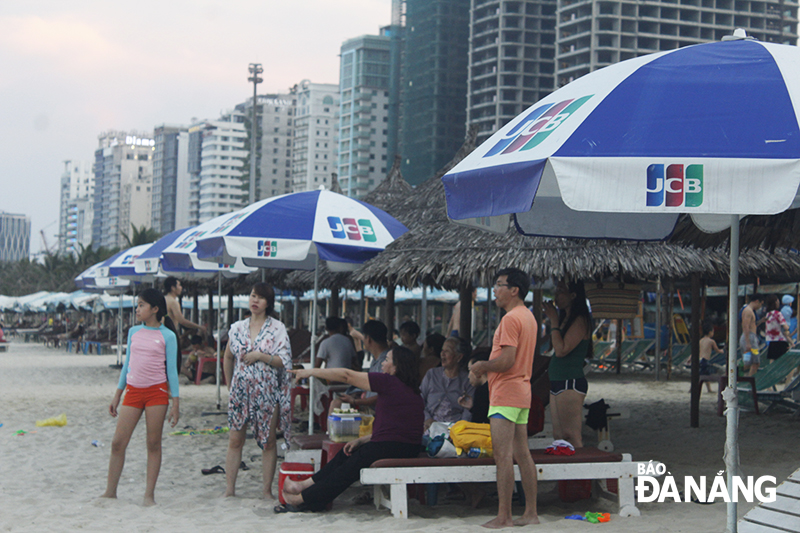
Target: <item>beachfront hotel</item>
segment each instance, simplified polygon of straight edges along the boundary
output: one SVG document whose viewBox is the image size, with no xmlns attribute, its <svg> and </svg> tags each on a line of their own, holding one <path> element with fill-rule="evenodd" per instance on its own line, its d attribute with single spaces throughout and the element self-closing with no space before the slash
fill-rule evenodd
<svg viewBox="0 0 800 533">
<path fill-rule="evenodd" d="M 8 213 L 0 211 L 0 261 L 18 261 L 29 258 L 30 248 L 30 243 L 31 223 L 30 218 L 25 215 Z"/>
<path fill-rule="evenodd" d="M 198 121 L 189 128 L 188 171 L 190 175 L 188 212 L 190 225 L 195 225 L 243 207 L 246 202 L 245 194 L 242 188 L 242 180 L 244 160 L 247 155 L 245 148 L 246 134 L 242 112 L 233 111 L 216 120 Z"/>
<path fill-rule="evenodd" d="M 736 27 L 745 29 L 748 35 L 761 41 L 797 45 L 798 2 L 794 0 L 767 1 L 759 0 L 658 0 L 645 2 L 596 0 L 559 0 L 557 15 L 556 85 L 560 87 L 589 72 L 624 60 L 654 52 L 676 49 L 688 45 L 721 40 L 726 35 L 730 35 Z"/>
<path fill-rule="evenodd" d="M 313 83 L 308 80 L 303 80 L 291 89 L 292 97 L 296 102 L 293 132 L 294 136 L 292 150 L 292 192 L 298 192 L 318 189 L 322 185 L 329 189 L 331 174 L 336 172 L 338 123 L 337 116 L 339 109 L 339 84 L 331 84 Z"/>
<path fill-rule="evenodd" d="M 93 219 L 94 183 L 94 177 L 91 164 L 87 161 L 65 160 L 61 179 L 58 242 L 58 252 L 79 255 L 81 247 L 87 247 L 91 244 Z"/>
<path fill-rule="evenodd" d="M 338 133 L 338 180 L 343 191 L 347 196 L 361 198 L 377 186 L 387 173 L 390 84 L 391 78 L 391 39 L 383 30 L 381 35 L 365 35 L 345 41 L 340 48 L 340 95 Z"/>
<path fill-rule="evenodd" d="M 109 131 L 99 135 L 99 148 L 95 151 L 94 174 L 95 185 L 92 241 L 95 247 L 116 248 L 124 245 L 123 232 L 131 237 L 131 225 L 149 227 L 151 222 L 151 194 L 154 142 L 152 132 L 122 131 Z"/>
</svg>

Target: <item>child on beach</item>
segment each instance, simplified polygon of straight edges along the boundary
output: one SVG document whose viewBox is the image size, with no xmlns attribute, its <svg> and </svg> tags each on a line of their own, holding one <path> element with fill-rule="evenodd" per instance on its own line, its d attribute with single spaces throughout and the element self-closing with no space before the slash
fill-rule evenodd
<svg viewBox="0 0 800 533">
<path fill-rule="evenodd" d="M 146 417 L 147 439 L 147 465 L 146 488 L 143 502 L 145 506 L 155 505 L 154 491 L 160 469 L 162 452 L 161 446 L 163 425 L 169 404 L 169 395 L 173 398 L 169 419 L 173 428 L 177 424 L 179 415 L 178 364 L 177 356 L 178 350 L 177 336 L 172 321 L 166 314 L 167 307 L 164 297 L 158 290 L 150 288 L 140 294 L 136 310 L 136 319 L 144 323 L 129 330 L 127 349 L 128 356 L 122 369 L 118 387 L 109 408 L 112 417 L 119 417 L 112 442 L 106 491 L 101 497 L 117 498 L 117 488 L 124 464 L 127 445 L 143 411 Z M 125 394 L 122 407 L 117 410 L 124 390 Z"/>
<path fill-rule="evenodd" d="M 707 322 L 702 325 L 702 330 L 703 336 L 700 340 L 699 344 L 700 348 L 699 358 L 700 370 L 700 375 L 711 375 L 710 359 L 713 353 L 722 353 L 723 350 L 720 349 L 712 337 L 713 333 L 713 326 Z M 707 392 L 712 392 L 711 383 L 706 381 Z"/>
</svg>

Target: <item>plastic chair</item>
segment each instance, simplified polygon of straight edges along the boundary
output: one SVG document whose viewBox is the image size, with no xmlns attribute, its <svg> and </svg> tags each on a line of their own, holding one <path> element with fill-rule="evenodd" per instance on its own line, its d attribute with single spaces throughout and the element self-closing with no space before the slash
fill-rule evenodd
<svg viewBox="0 0 800 533">
<path fill-rule="evenodd" d="M 217 360 L 216 357 L 202 357 L 198 358 L 196 371 L 195 384 L 200 385 L 202 377 L 202 370 L 206 362 L 211 362 L 216 363 Z M 223 384 L 226 384 L 225 375 L 223 371 L 220 372 Z"/>
<path fill-rule="evenodd" d="M 290 397 L 290 415 L 294 421 L 294 415 L 293 415 L 296 397 L 300 395 L 301 401 L 301 409 L 305 410 L 308 407 L 309 389 L 306 387 L 298 385 L 291 388 Z"/>
</svg>

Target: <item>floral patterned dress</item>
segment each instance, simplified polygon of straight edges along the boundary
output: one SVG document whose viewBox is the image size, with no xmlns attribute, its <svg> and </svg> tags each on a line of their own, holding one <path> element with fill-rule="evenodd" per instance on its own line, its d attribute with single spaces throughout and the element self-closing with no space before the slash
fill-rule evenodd
<svg viewBox="0 0 800 533">
<path fill-rule="evenodd" d="M 291 376 L 283 369 L 277 369 L 260 360 L 249 366 L 243 362 L 242 357 L 245 353 L 255 350 L 280 357 L 285 369 L 292 368 L 290 341 L 284 324 L 274 318 L 268 317 L 253 344 L 250 338 L 250 318 L 236 322 L 231 327 L 229 333 L 229 344 L 231 352 L 235 358 L 228 405 L 228 423 L 231 430 L 242 430 L 247 423 L 252 428 L 257 444 L 263 449 L 269 439 L 269 425 L 276 407 L 278 408 L 277 432 L 283 432 L 286 439 L 290 437 L 290 392 Z"/>
</svg>

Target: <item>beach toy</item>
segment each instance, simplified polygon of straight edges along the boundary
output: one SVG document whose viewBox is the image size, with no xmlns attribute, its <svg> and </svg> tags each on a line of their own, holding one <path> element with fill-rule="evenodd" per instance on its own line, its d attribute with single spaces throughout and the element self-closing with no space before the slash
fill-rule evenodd
<svg viewBox="0 0 800 533">
<path fill-rule="evenodd" d="M 67 423 L 66 413 L 61 413 L 63 414 L 57 416 L 42 420 L 36 421 L 35 425 L 38 427 L 49 426 L 65 426 Z"/>
<path fill-rule="evenodd" d="M 104 445 L 103 443 L 97 440 L 92 440 L 94 441 L 91 441 L 92 446 L 97 447 L 103 447 Z"/>
<path fill-rule="evenodd" d="M 606 513 L 586 512 L 585 515 L 585 520 L 591 523 L 601 523 L 610 521 L 610 514 Z"/>
<path fill-rule="evenodd" d="M 15 432 L 15 435 L 22 436 L 26 434 L 27 432 L 23 430 L 19 430 Z"/>
<path fill-rule="evenodd" d="M 584 516 L 577 514 L 574 515 L 566 516 L 565 519 L 582 521 L 586 520 Z"/>
</svg>

